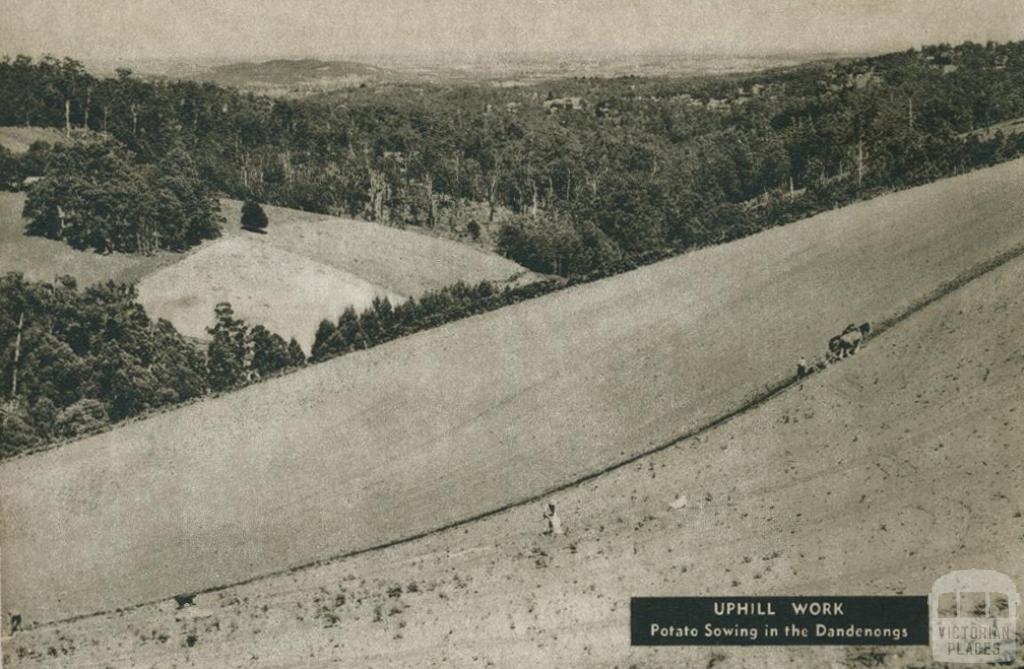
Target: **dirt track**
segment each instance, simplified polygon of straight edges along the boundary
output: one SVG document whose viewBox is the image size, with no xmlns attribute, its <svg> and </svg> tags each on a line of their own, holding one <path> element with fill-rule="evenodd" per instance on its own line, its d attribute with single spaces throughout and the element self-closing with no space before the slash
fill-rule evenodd
<svg viewBox="0 0 1024 669">
<path fill-rule="evenodd" d="M 1020 343 L 1024 334 L 1024 259 L 1014 260 L 926 307 L 870 343 L 857 356 L 793 386 L 769 402 L 699 436 L 555 496 L 570 533 L 562 538 L 542 537 L 541 505 L 535 503 L 409 544 L 198 597 L 195 608 L 176 612 L 171 602 L 17 634 L 4 650 L 12 666 L 209 667 L 626 667 L 927 666 L 927 649 L 804 648 L 632 649 L 628 647 L 628 600 L 631 595 L 700 594 L 925 594 L 936 577 L 957 568 L 996 568 L 1023 584 L 1024 472 L 1019 436 L 1024 428 L 1024 356 Z M 683 509 L 668 507 L 681 494 L 689 500 Z"/>
<path fill-rule="evenodd" d="M 46 620 L 201 589 L 407 536 L 533 495 L 664 442 L 727 410 L 789 372 L 798 355 L 817 353 L 828 336 L 851 320 L 878 320 L 964 270 L 1023 240 L 1022 162 L 1014 163 L 865 203 L 742 240 L 422 334 L 46 453 L 10 462 L 0 468 L 4 513 L 4 609 L 23 611 L 29 620 Z M 616 558 L 607 578 L 624 578 L 630 571 Z M 746 464 L 730 455 L 722 466 L 743 473 Z M 795 456 L 785 476 L 809 467 Z M 739 485 L 731 474 L 717 485 Z M 828 507 L 801 501 L 811 512 Z M 748 474 L 764 477 L 765 463 Z M 598 584 L 593 597 L 607 597 Z"/>
</svg>

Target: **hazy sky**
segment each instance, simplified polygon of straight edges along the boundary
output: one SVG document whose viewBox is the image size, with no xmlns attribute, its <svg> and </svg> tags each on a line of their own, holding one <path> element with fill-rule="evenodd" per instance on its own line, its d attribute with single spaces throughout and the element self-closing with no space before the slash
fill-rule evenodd
<svg viewBox="0 0 1024 669">
<path fill-rule="evenodd" d="M 0 0 L 0 53 L 45 53 L 97 59 L 168 57 L 342 56 L 384 54 L 423 54 L 555 51 L 606 52 L 640 51 L 705 53 L 860 52 L 901 49 L 924 43 L 1024 39 L 1024 0 Z"/>
</svg>

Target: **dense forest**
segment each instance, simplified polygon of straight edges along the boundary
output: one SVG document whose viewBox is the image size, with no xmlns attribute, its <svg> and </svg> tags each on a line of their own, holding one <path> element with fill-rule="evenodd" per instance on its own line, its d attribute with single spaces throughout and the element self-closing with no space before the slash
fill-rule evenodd
<svg viewBox="0 0 1024 669">
<path fill-rule="evenodd" d="M 218 200 L 201 179 L 190 155 L 179 148 L 173 148 L 153 164 L 139 164 L 125 148 L 114 139 L 86 137 L 73 143 L 58 145 L 49 150 L 42 178 L 30 189 L 24 209 L 28 233 L 67 241 L 73 248 L 89 248 L 99 252 L 147 253 L 160 249 L 181 251 L 219 235 L 221 219 Z"/>
<path fill-rule="evenodd" d="M 189 154 L 202 181 L 227 195 L 319 212 L 353 215 L 396 225 L 418 225 L 489 242 L 532 269 L 566 276 L 599 271 L 620 259 L 669 248 L 677 251 L 725 240 L 881 190 L 913 185 L 1017 155 L 1021 139 L 984 131 L 1001 121 L 1024 115 L 1024 43 L 940 45 L 877 57 L 818 63 L 746 75 L 682 78 L 573 79 L 521 87 L 382 84 L 300 99 L 272 99 L 190 81 L 142 81 L 123 69 L 114 78 L 95 78 L 74 60 L 14 58 L 0 61 L 0 124 L 33 124 L 109 132 L 139 164 L 160 165 L 175 151 Z"/>
<path fill-rule="evenodd" d="M 0 276 L 0 341 L 4 343 L 0 366 L 5 384 L 3 414 L 0 424 L 0 456 L 12 454 L 39 443 L 84 434 L 146 410 L 191 399 L 206 393 L 206 364 L 203 352 L 181 337 L 167 321 L 152 322 L 135 300 L 134 287 L 104 283 L 79 291 L 73 278 L 63 276 L 55 284 L 26 282 L 17 273 Z"/>
<path fill-rule="evenodd" d="M 316 362 L 579 282 L 627 270 L 693 248 L 734 239 L 860 198 L 1007 160 L 1024 152 L 1024 135 L 1003 135 L 998 124 L 1024 115 L 1024 43 L 979 45 L 936 46 L 878 57 L 811 64 L 755 74 L 677 79 L 573 79 L 521 87 L 383 84 L 295 100 L 258 97 L 206 83 L 140 80 L 124 69 L 114 78 L 95 78 L 74 60 L 16 58 L 0 60 L 0 124 L 63 127 L 70 141 L 58 146 L 37 145 L 19 157 L 0 151 L 0 187 L 21 188 L 27 176 L 43 176 L 28 188 L 25 211 L 30 231 L 98 251 L 183 250 L 219 232 L 216 192 L 247 200 L 250 220 L 261 230 L 257 202 L 360 217 L 392 225 L 417 225 L 488 244 L 531 269 L 563 277 L 516 288 L 456 285 L 395 306 L 382 299 L 360 315 L 351 310 L 320 324 L 309 362 Z M 67 277 L 50 286 L 9 275 L 0 278 L 0 456 L 91 431 L 140 413 L 252 382 L 306 363 L 297 344 L 235 318 L 229 304 L 219 305 L 206 350 L 181 337 L 168 322 L 149 320 L 130 286 L 106 285 L 79 290 Z"/>
</svg>

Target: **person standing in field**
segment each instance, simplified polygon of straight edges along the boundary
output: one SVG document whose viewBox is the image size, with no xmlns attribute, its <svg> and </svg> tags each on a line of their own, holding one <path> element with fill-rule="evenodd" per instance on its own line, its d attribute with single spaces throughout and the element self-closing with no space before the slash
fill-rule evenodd
<svg viewBox="0 0 1024 669">
<path fill-rule="evenodd" d="M 801 356 L 798 361 L 797 370 L 797 379 L 801 379 L 809 374 L 809 369 L 805 358 Z"/>
<path fill-rule="evenodd" d="M 547 522 L 547 529 L 546 534 L 549 534 L 553 536 L 562 536 L 564 532 L 561 521 L 557 513 L 555 505 L 553 502 L 549 502 L 543 516 Z"/>
</svg>

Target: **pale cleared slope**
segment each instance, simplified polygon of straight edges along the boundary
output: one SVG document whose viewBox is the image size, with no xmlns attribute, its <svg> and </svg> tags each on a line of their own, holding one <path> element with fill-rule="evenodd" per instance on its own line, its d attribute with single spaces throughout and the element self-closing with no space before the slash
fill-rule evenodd
<svg viewBox="0 0 1024 669">
<path fill-rule="evenodd" d="M 176 263 L 142 279 L 138 285 L 139 300 L 152 318 L 163 318 L 173 323 L 178 331 L 185 335 L 198 338 L 208 338 L 207 328 L 213 324 L 215 305 L 221 302 L 230 302 L 236 316 L 251 324 L 261 324 L 286 339 L 295 338 L 307 353 L 311 350 L 318 324 L 324 318 L 333 320 L 350 305 L 360 312 L 370 307 L 374 298 L 388 298 L 393 305 L 403 302 L 406 298 L 352 274 L 266 243 L 260 234 L 225 239 L 203 248 Z"/>
<path fill-rule="evenodd" d="M 553 496 L 569 533 L 563 537 L 541 536 L 540 501 L 413 542 L 199 596 L 194 609 L 176 610 L 173 600 L 23 632 L 4 641 L 11 666 L 140 667 L 171 669 L 187 665 L 244 669 L 530 667 L 758 668 L 797 667 L 931 667 L 928 647 L 872 648 L 889 658 L 877 663 L 859 647 L 640 648 L 628 646 L 629 598 L 636 595 L 924 595 L 935 579 L 953 569 L 990 567 L 1024 583 L 1020 513 L 1024 510 L 1024 468 L 1018 436 L 1024 431 L 1024 353 L 1019 346 L 1024 329 L 1024 257 L 1017 258 L 925 307 L 872 341 L 856 356 L 695 437 Z M 689 501 L 682 509 L 669 506 L 681 494 Z"/>
<path fill-rule="evenodd" d="M 736 242 L 434 330 L 42 454 L 6 463 L 0 469 L 4 525 L 3 607 L 39 620 L 60 617 L 217 585 L 402 537 L 519 500 L 663 442 L 741 403 L 766 383 L 790 373 L 798 355 L 818 353 L 829 335 L 850 321 L 879 319 L 968 268 L 1024 240 L 1024 165 L 1020 161 L 846 208 Z"/>
</svg>

